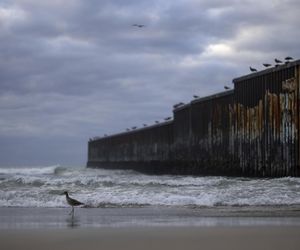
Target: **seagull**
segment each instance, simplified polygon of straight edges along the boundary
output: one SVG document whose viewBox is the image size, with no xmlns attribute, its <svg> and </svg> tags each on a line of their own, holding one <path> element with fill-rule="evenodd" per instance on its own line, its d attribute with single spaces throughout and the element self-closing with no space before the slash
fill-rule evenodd
<svg viewBox="0 0 300 250">
<path fill-rule="evenodd" d="M 271 64 L 265 63 L 264 62 L 263 66 L 268 67 L 273 66 Z"/>
<path fill-rule="evenodd" d="M 163 120 L 167 121 L 170 120 L 172 117 L 168 117 Z"/>
<path fill-rule="evenodd" d="M 200 97 L 196 95 L 195 95 L 192 96 L 196 99 Z"/>
<path fill-rule="evenodd" d="M 135 126 L 131 128 L 133 129 L 134 130 L 138 127 Z"/>
<path fill-rule="evenodd" d="M 79 201 L 69 197 L 69 195 L 67 191 L 66 190 L 63 194 L 67 195 L 66 196 L 66 200 L 69 205 L 72 206 L 72 209 L 70 213 L 68 213 L 74 215 L 74 206 L 78 206 L 83 205 L 85 204 Z"/>
<path fill-rule="evenodd" d="M 276 58 L 273 60 L 277 63 L 282 63 L 282 61 Z"/>
<path fill-rule="evenodd" d="M 139 27 L 137 28 L 142 28 L 146 26 L 142 24 L 134 24 L 131 26 Z"/>
<path fill-rule="evenodd" d="M 250 67 L 249 67 L 251 72 L 257 72 L 257 69 Z"/>
<path fill-rule="evenodd" d="M 181 102 L 176 104 L 172 107 L 175 108 L 176 108 L 185 104 Z"/>
<path fill-rule="evenodd" d="M 229 90 L 231 88 L 225 85 L 224 88 L 225 90 Z"/>
<path fill-rule="evenodd" d="M 290 62 L 292 59 L 293 61 L 293 58 L 288 56 L 288 57 L 285 58 L 285 64 L 291 63 Z"/>
</svg>

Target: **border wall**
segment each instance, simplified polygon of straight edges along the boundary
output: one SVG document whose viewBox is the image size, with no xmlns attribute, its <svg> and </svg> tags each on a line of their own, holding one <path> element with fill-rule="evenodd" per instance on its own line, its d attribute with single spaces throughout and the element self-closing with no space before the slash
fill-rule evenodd
<svg viewBox="0 0 300 250">
<path fill-rule="evenodd" d="M 196 99 L 187 104 L 173 109 L 173 120 L 155 125 L 88 141 L 88 167 L 114 168 L 121 169 L 132 169 L 150 174 L 179 174 L 202 175 L 250 176 L 265 177 L 300 176 L 299 127 L 299 73 L 300 60 L 234 79 L 234 90 L 227 91 L 202 98 Z"/>
</svg>

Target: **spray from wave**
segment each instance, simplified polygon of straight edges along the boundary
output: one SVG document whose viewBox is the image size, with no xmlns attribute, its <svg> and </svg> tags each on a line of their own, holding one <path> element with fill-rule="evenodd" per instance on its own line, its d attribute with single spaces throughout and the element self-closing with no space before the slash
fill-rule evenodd
<svg viewBox="0 0 300 250">
<path fill-rule="evenodd" d="M 84 202 L 87 207 L 128 207 L 151 206 L 206 206 L 210 207 L 217 206 L 274 205 L 291 205 L 300 204 L 300 178 L 258 179 L 219 177 L 166 176 L 150 176 L 127 170 L 110 170 L 66 167 L 56 165 L 44 167 L 0 168 L 0 207 L 67 207 L 65 197 L 61 195 L 63 191 L 68 190 L 71 196 Z"/>
</svg>

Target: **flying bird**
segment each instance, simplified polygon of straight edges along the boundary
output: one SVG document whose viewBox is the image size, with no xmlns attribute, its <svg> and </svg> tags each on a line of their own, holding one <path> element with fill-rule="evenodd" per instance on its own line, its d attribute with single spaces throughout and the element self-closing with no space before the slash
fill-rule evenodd
<svg viewBox="0 0 300 250">
<path fill-rule="evenodd" d="M 128 129 L 127 127 L 126 131 L 130 131 L 129 127 Z"/>
<path fill-rule="evenodd" d="M 131 26 L 139 27 L 137 28 L 142 28 L 146 26 L 142 24 L 134 24 Z"/>
<path fill-rule="evenodd" d="M 265 63 L 264 62 L 263 66 L 268 67 L 273 66 L 271 64 Z"/>
<path fill-rule="evenodd" d="M 148 126 L 146 125 L 148 124 L 143 124 L 144 127 Z"/>
<path fill-rule="evenodd" d="M 257 69 L 250 67 L 249 67 L 251 72 L 257 72 Z"/>
<path fill-rule="evenodd" d="M 134 130 L 138 127 L 135 126 L 131 128 L 133 129 Z"/>
<path fill-rule="evenodd" d="M 196 95 L 195 95 L 192 96 L 196 99 L 200 97 Z"/>
<path fill-rule="evenodd" d="M 156 124 L 160 123 L 158 122 L 160 121 L 155 121 Z"/>
<path fill-rule="evenodd" d="M 172 117 L 168 117 L 163 120 L 167 121 L 170 120 Z"/>
<path fill-rule="evenodd" d="M 66 190 L 63 194 L 67 195 L 66 196 L 66 200 L 69 205 L 72 206 L 72 209 L 70 213 L 68 213 L 74 215 L 74 206 L 78 206 L 83 205 L 85 204 L 81 202 L 70 197 L 69 196 L 68 192 Z"/>
<path fill-rule="evenodd" d="M 276 58 L 274 60 L 277 64 L 282 63 L 282 61 Z"/>
<path fill-rule="evenodd" d="M 229 90 L 231 88 L 225 85 L 224 88 L 225 90 Z"/>
</svg>

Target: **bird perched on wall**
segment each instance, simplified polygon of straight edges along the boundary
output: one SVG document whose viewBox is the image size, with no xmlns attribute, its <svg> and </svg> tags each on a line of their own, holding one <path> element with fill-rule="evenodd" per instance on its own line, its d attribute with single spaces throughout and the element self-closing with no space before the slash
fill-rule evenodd
<svg viewBox="0 0 300 250">
<path fill-rule="evenodd" d="M 291 57 L 289 56 L 285 58 L 286 61 L 295 60 Z"/>
<path fill-rule="evenodd" d="M 225 85 L 224 88 L 225 90 L 229 90 L 231 88 Z"/>
<path fill-rule="evenodd" d="M 292 59 L 293 61 L 293 58 L 288 56 L 288 57 L 285 58 L 285 64 L 287 64 L 291 62 Z"/>
<path fill-rule="evenodd" d="M 142 24 L 134 24 L 131 26 L 139 27 L 137 28 L 142 28 L 146 26 Z"/>
<path fill-rule="evenodd" d="M 274 60 L 277 64 L 282 63 L 282 61 L 276 58 Z"/>
<path fill-rule="evenodd" d="M 263 66 L 268 67 L 273 66 L 271 64 L 265 63 L 264 62 Z"/>
<path fill-rule="evenodd" d="M 257 69 L 250 67 L 249 67 L 251 72 L 257 72 Z"/>
<path fill-rule="evenodd" d="M 74 207 L 77 206 L 83 205 L 85 204 L 81 202 L 70 197 L 69 196 L 68 192 L 66 191 L 62 194 L 66 195 L 66 200 L 69 205 L 72 206 L 72 209 L 70 213 L 68 213 L 74 215 Z"/>
<path fill-rule="evenodd" d="M 175 108 L 176 108 L 185 104 L 181 102 L 176 104 L 172 107 Z"/>
<path fill-rule="evenodd" d="M 196 99 L 200 97 L 198 95 L 194 95 L 192 96 Z"/>
</svg>

